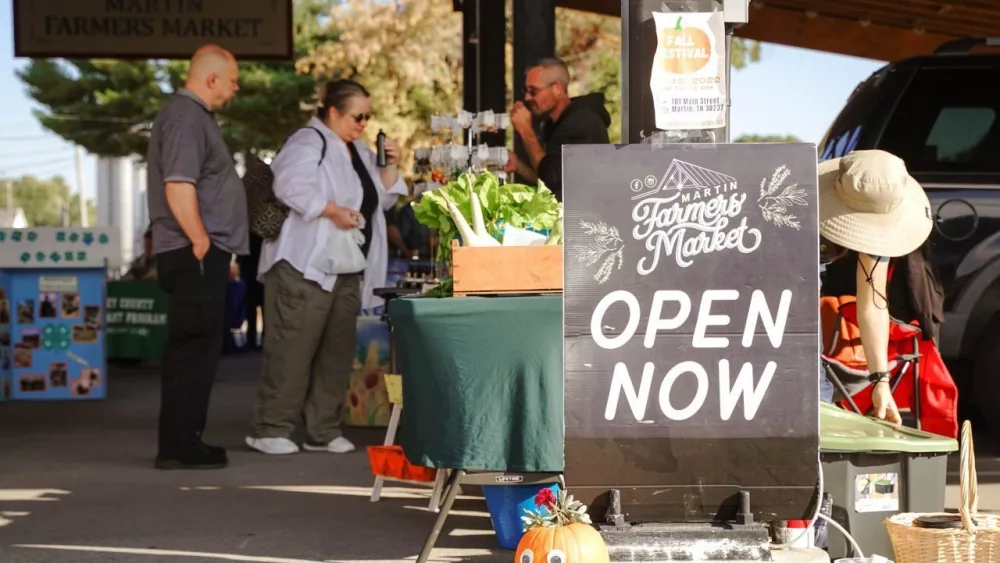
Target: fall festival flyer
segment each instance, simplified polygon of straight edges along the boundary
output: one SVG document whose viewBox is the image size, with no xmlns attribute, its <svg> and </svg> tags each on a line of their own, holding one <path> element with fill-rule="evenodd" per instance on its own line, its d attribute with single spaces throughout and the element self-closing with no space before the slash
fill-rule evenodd
<svg viewBox="0 0 1000 563">
<path fill-rule="evenodd" d="M 726 94 L 728 86 L 726 80 L 725 31 L 723 11 L 704 13 L 653 13 L 657 36 L 657 47 L 653 60 L 650 82 L 653 97 L 656 128 L 662 130 L 700 130 L 721 128 L 726 126 Z"/>
</svg>

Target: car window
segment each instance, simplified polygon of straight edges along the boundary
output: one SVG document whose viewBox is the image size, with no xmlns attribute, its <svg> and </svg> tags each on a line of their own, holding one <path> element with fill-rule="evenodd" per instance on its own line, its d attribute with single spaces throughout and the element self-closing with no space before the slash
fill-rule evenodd
<svg viewBox="0 0 1000 563">
<path fill-rule="evenodd" d="M 952 68 L 948 69 L 924 69 L 917 73 L 888 122 L 879 147 L 902 158 L 911 172 L 926 173 L 1000 173 L 1000 129 L 997 117 L 1000 112 L 1000 71 L 970 68 Z"/>
<path fill-rule="evenodd" d="M 882 70 L 858 86 L 852 94 L 844 108 L 837 117 L 823 141 L 821 141 L 819 149 L 819 161 L 842 157 L 856 148 L 867 123 L 871 118 L 878 99 L 878 91 Z"/>
</svg>

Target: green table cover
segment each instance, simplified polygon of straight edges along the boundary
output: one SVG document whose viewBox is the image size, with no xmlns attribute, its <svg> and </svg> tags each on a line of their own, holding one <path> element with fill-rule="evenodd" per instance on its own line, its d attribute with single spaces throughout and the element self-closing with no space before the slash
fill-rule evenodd
<svg viewBox="0 0 1000 563">
<path fill-rule="evenodd" d="M 167 337 L 167 320 L 169 308 L 169 295 L 164 292 L 155 281 L 119 281 L 107 283 L 107 358 L 124 358 L 157 360 L 162 357 Z"/>
<path fill-rule="evenodd" d="M 563 472 L 564 462 L 562 295 L 536 296 L 428 298 L 392 299 L 388 306 L 399 370 L 402 375 L 404 399 L 399 441 L 411 463 L 438 468 L 492 471 Z"/>
</svg>

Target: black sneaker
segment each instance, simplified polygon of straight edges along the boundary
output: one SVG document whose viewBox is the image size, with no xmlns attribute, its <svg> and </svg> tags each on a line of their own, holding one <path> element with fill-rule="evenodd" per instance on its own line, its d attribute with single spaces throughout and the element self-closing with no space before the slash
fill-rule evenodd
<svg viewBox="0 0 1000 563">
<path fill-rule="evenodd" d="M 204 442 L 200 445 L 208 451 L 212 453 L 226 457 L 227 453 L 226 449 L 222 447 L 210 445 Z"/>
<path fill-rule="evenodd" d="M 228 459 L 224 449 L 216 447 L 212 449 L 205 445 L 200 445 L 195 449 L 182 455 L 164 456 L 160 455 L 156 458 L 155 467 L 162 470 L 176 470 L 180 469 L 199 470 L 221 469 L 227 467 Z"/>
</svg>

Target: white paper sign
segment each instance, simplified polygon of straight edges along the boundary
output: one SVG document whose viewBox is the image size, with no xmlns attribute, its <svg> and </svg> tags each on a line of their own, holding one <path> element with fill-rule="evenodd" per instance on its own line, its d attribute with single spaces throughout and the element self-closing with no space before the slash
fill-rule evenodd
<svg viewBox="0 0 1000 563">
<path fill-rule="evenodd" d="M 548 237 L 539 233 L 523 229 L 516 228 L 511 226 L 506 226 L 504 230 L 503 242 L 502 246 L 525 246 L 544 245 Z"/>
<path fill-rule="evenodd" d="M 715 129 L 726 127 L 726 71 L 724 14 L 720 11 L 705 13 L 653 13 L 658 41 L 653 63 L 650 82 L 653 98 L 656 128 L 667 131 Z"/>
</svg>

